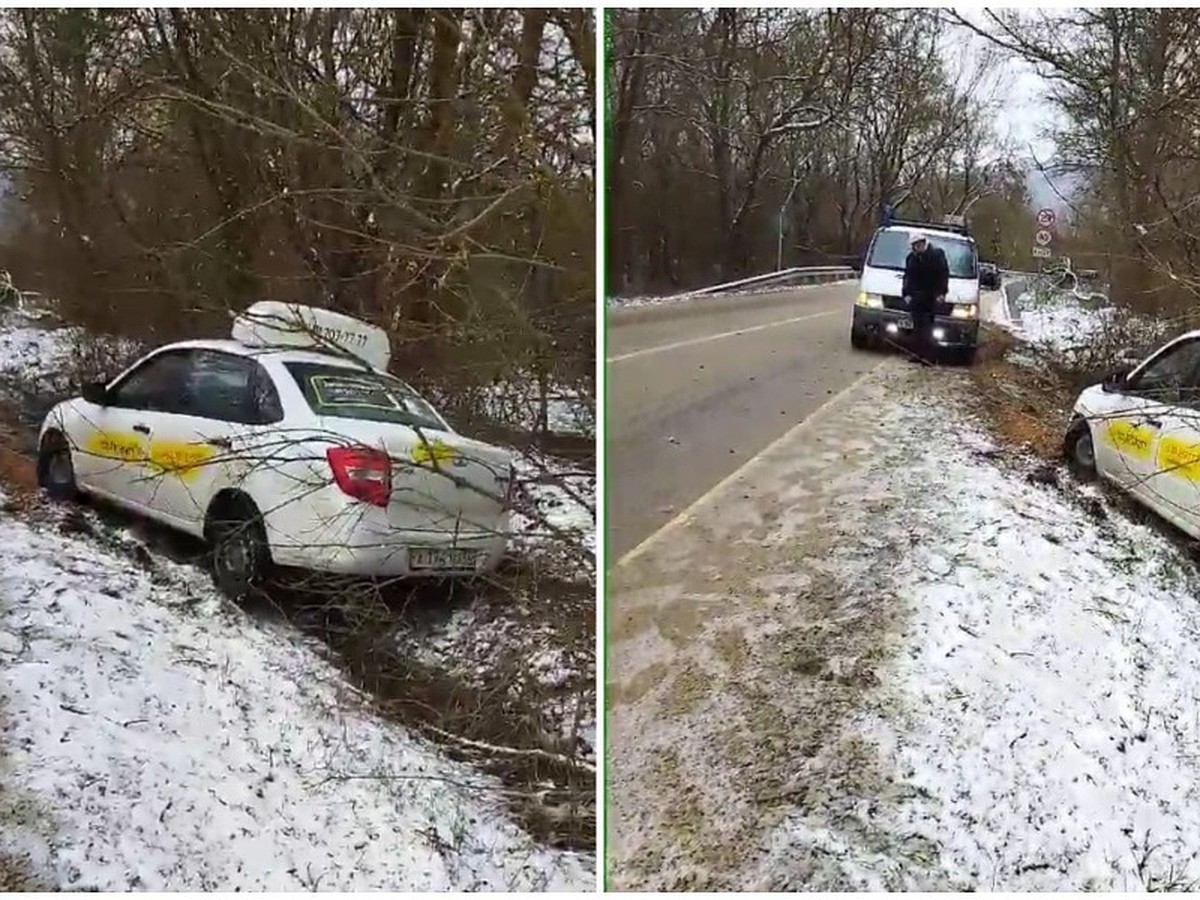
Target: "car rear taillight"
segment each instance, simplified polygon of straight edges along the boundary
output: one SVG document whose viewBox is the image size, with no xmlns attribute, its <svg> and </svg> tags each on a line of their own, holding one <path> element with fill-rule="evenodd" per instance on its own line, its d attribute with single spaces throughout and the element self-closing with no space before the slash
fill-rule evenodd
<svg viewBox="0 0 1200 900">
<path fill-rule="evenodd" d="M 337 486 L 348 496 L 379 507 L 387 507 L 392 490 L 391 461 L 387 454 L 381 451 L 364 447 L 333 447 L 326 452 Z"/>
</svg>

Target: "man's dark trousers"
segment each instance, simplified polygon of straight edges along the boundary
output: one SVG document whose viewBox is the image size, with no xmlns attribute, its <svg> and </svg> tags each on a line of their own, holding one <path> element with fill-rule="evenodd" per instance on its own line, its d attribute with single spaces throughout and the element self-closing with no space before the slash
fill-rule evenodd
<svg viewBox="0 0 1200 900">
<path fill-rule="evenodd" d="M 910 308 L 913 325 L 914 351 L 922 362 L 928 365 L 935 363 L 936 345 L 932 335 L 935 318 L 935 299 L 929 296 L 917 295 L 912 298 Z"/>
</svg>

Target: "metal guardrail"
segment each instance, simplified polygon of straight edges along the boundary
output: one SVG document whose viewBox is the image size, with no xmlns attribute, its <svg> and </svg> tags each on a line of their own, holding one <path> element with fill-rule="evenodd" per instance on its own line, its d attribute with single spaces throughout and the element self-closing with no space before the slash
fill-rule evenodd
<svg viewBox="0 0 1200 900">
<path fill-rule="evenodd" d="M 624 305 L 617 302 L 608 307 L 606 317 L 609 327 L 633 324 L 641 321 L 666 318 L 672 319 L 710 313 L 716 304 L 748 309 L 785 303 L 785 296 L 777 289 L 794 286 L 836 282 L 855 277 L 855 270 L 847 266 L 821 266 L 817 267 L 797 267 L 706 287 L 635 304 Z"/>
<path fill-rule="evenodd" d="M 768 288 L 792 283 L 801 284 L 821 283 L 850 278 L 856 276 L 856 270 L 848 266 L 817 266 L 813 267 L 795 267 L 660 297 L 653 300 L 626 307 L 618 298 L 610 298 L 609 303 L 609 312 L 628 311 L 635 309 L 670 305 L 678 301 L 700 296 L 709 296 L 726 292 L 737 292 L 745 288 Z"/>
<path fill-rule="evenodd" d="M 819 266 L 817 267 L 796 267 L 707 287 L 685 293 L 680 297 L 714 294 L 750 286 L 764 286 L 778 282 L 805 284 L 826 282 L 848 278 L 854 275 L 855 270 L 848 266 Z"/>
</svg>

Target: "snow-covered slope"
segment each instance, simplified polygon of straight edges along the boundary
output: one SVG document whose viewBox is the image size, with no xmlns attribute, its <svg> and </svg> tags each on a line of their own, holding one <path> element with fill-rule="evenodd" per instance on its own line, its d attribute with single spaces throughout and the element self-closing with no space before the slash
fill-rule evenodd
<svg viewBox="0 0 1200 900">
<path fill-rule="evenodd" d="M 436 747 L 376 715 L 315 648 L 288 628 L 269 628 L 221 604 L 198 573 L 179 565 L 157 579 L 94 542 L 4 518 L 0 520 L 0 660 L 3 683 L 3 789 L 0 793 L 0 851 L 27 855 L 48 881 L 65 889 L 141 890 L 591 890 L 595 881 L 590 857 L 540 848 L 512 822 L 501 804 L 499 783 L 445 757 Z"/>
</svg>

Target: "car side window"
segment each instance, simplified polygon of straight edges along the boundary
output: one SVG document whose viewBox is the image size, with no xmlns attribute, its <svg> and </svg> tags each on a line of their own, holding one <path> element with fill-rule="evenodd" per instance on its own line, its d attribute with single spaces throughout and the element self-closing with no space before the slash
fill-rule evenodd
<svg viewBox="0 0 1200 900">
<path fill-rule="evenodd" d="M 108 402 L 115 407 L 139 410 L 174 413 L 185 412 L 187 404 L 187 385 L 192 353 L 189 349 L 162 353 L 145 362 L 133 371 L 114 387 Z"/>
<path fill-rule="evenodd" d="M 250 382 L 253 407 L 257 412 L 257 424 L 274 424 L 283 420 L 282 402 L 274 382 L 267 370 L 261 364 L 253 363 L 254 370 Z"/>
<path fill-rule="evenodd" d="M 251 358 L 209 350 L 199 350 L 194 356 L 190 381 L 190 394 L 194 397 L 190 414 L 205 418 L 242 424 L 268 424 L 282 420 L 281 403 L 272 381 L 261 365 Z"/>
<path fill-rule="evenodd" d="M 1197 405 L 1200 401 L 1200 339 L 1195 339 L 1175 346 L 1148 365 L 1129 383 L 1129 389 L 1140 396 L 1166 404 Z"/>
</svg>

